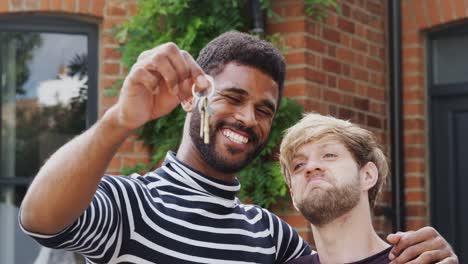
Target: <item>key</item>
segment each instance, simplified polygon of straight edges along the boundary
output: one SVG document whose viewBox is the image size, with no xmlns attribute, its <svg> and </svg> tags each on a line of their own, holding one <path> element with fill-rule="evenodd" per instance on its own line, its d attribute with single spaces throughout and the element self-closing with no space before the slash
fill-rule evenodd
<svg viewBox="0 0 468 264">
<path fill-rule="evenodd" d="M 205 75 L 210 83 L 210 87 L 207 89 L 210 89 L 209 94 L 200 96 L 195 91 L 195 83 L 192 87 L 192 93 L 194 97 L 197 101 L 198 110 L 200 114 L 200 136 L 203 140 L 205 144 L 209 144 L 210 117 L 213 113 L 212 107 L 209 107 L 209 102 L 208 98 L 214 94 L 215 88 L 213 80 L 211 76 Z"/>
</svg>

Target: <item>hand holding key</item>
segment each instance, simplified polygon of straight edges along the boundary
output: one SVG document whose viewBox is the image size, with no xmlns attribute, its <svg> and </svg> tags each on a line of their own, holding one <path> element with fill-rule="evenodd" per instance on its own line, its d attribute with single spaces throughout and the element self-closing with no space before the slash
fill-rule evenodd
<svg viewBox="0 0 468 264">
<path fill-rule="evenodd" d="M 193 58 L 188 52 L 181 50 L 173 43 L 167 43 L 141 53 L 137 61 L 132 67 L 124 82 L 116 107 L 118 124 L 128 129 L 133 130 L 149 121 L 166 115 L 172 111 L 179 103 L 192 95 L 190 87 L 194 84 L 200 89 L 207 88 L 210 84 L 207 80 L 203 71 Z"/>
</svg>

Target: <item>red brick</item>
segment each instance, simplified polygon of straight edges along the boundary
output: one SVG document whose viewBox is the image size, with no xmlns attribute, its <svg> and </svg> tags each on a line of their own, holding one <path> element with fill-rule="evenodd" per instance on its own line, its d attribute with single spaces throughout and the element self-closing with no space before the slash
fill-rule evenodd
<svg viewBox="0 0 468 264">
<path fill-rule="evenodd" d="M 406 219 L 406 230 L 417 230 L 428 225 L 428 224 L 427 220 L 423 219 Z"/>
<path fill-rule="evenodd" d="M 339 78 L 338 81 L 338 87 L 339 89 L 347 92 L 354 93 L 356 90 L 356 86 L 355 81 L 351 79 Z"/>
<path fill-rule="evenodd" d="M 71 12 L 75 12 L 75 9 L 76 5 L 75 0 L 63 0 L 62 8 L 64 11 Z"/>
<path fill-rule="evenodd" d="M 372 101 L 370 101 L 369 104 L 369 112 L 371 113 L 378 114 L 382 115 L 387 114 L 386 111 L 386 104 Z"/>
<path fill-rule="evenodd" d="M 422 176 L 406 176 L 404 179 L 405 184 L 405 188 L 424 188 L 425 186 L 425 178 Z"/>
<path fill-rule="evenodd" d="M 326 82 L 326 76 L 324 73 L 308 68 L 307 67 L 306 73 L 306 77 L 307 79 L 318 83 L 323 84 Z"/>
<path fill-rule="evenodd" d="M 114 48 L 111 48 L 107 47 L 105 48 L 104 49 L 104 53 L 103 57 L 105 60 L 108 59 L 120 59 L 121 57 L 120 53 Z"/>
<path fill-rule="evenodd" d="M 452 6 L 452 2 L 451 0 L 449 1 L 443 1 L 443 3 L 441 3 L 442 21 L 447 22 L 451 21 L 455 19 L 455 13 Z"/>
<path fill-rule="evenodd" d="M 295 97 L 299 97 L 306 96 L 309 89 L 309 85 L 304 81 L 305 82 L 287 84 L 284 91 L 285 95 L 285 96 L 293 98 Z"/>
<path fill-rule="evenodd" d="M 367 57 L 366 61 L 366 65 L 368 69 L 379 72 L 383 72 L 384 70 L 384 66 L 383 62 L 380 61 L 376 59 L 369 57 Z"/>
<path fill-rule="evenodd" d="M 403 79 L 403 86 L 407 88 L 411 87 L 412 86 L 420 86 L 422 85 L 424 80 L 422 76 L 405 76 Z"/>
<path fill-rule="evenodd" d="M 423 148 L 419 146 L 406 146 L 404 150 L 406 158 L 425 158 L 426 153 L 424 148 Z"/>
<path fill-rule="evenodd" d="M 335 43 L 339 43 L 340 41 L 340 32 L 329 28 L 323 28 L 322 33 L 322 35 L 324 39 Z"/>
<path fill-rule="evenodd" d="M 404 127 L 405 131 L 416 130 L 421 130 L 425 129 L 425 120 L 421 119 L 417 119 L 413 118 L 409 119 L 410 118 L 406 118 L 405 120 L 404 118 Z"/>
<path fill-rule="evenodd" d="M 338 117 L 342 119 L 352 119 L 356 114 L 356 112 L 346 108 L 340 107 L 338 111 Z"/>
<path fill-rule="evenodd" d="M 356 38 L 352 38 L 352 48 L 363 52 L 367 52 L 368 50 L 368 45 L 367 43 Z"/>
<path fill-rule="evenodd" d="M 335 60 L 324 58 L 322 58 L 322 61 L 323 69 L 329 72 L 331 72 L 339 74 L 341 73 L 341 63 Z"/>
<path fill-rule="evenodd" d="M 138 5 L 134 2 L 129 2 L 131 3 L 127 3 L 127 8 L 128 14 L 129 16 L 133 16 L 137 14 L 138 12 Z"/>
<path fill-rule="evenodd" d="M 342 102 L 342 94 L 336 91 L 327 89 L 325 90 L 324 91 L 324 100 L 326 100 L 326 101 L 338 104 L 341 104 Z"/>
<path fill-rule="evenodd" d="M 327 48 L 328 52 L 326 53 L 331 57 L 336 57 L 336 46 L 332 45 L 329 45 Z"/>
<path fill-rule="evenodd" d="M 427 17 L 427 11 L 426 4 L 426 0 L 414 0 L 415 10 L 415 15 L 418 28 L 420 29 L 428 27 L 429 23 L 429 19 Z"/>
<path fill-rule="evenodd" d="M 133 155 L 129 156 L 125 155 L 122 155 L 122 166 L 126 166 L 124 167 L 130 166 L 134 166 L 138 163 L 148 164 L 149 158 L 148 160 L 148 156 L 144 155 Z"/>
<path fill-rule="evenodd" d="M 410 61 L 406 60 L 403 64 L 403 72 L 407 74 L 409 74 L 422 73 L 423 69 L 422 70 L 423 65 L 419 62 L 414 61 Z"/>
<path fill-rule="evenodd" d="M 370 115 L 368 115 L 367 118 L 367 126 L 375 128 L 383 128 L 382 124 L 382 120 L 374 116 Z"/>
<path fill-rule="evenodd" d="M 338 60 L 351 63 L 354 62 L 354 53 L 349 49 L 345 47 L 338 47 L 336 50 L 336 56 Z"/>
<path fill-rule="evenodd" d="M 369 28 L 366 32 L 366 39 L 372 42 L 379 43 L 384 43 L 384 34 L 380 32 L 376 32 L 373 30 L 369 30 Z"/>
<path fill-rule="evenodd" d="M 372 13 L 377 15 L 382 14 L 383 14 L 383 8 L 382 6 L 383 2 L 381 1 L 374 2 L 370 1 L 366 1 L 367 5 L 366 8 Z"/>
<path fill-rule="evenodd" d="M 416 161 L 412 160 L 410 161 L 406 160 L 405 163 L 405 172 L 408 173 L 421 173 L 425 172 L 425 163 L 421 161 Z"/>
<path fill-rule="evenodd" d="M 411 202 L 424 202 L 426 199 L 426 192 L 424 191 L 407 191 L 406 190 L 405 197 L 406 202 L 410 203 Z"/>
<path fill-rule="evenodd" d="M 87 14 L 90 12 L 89 9 L 89 4 L 90 0 L 80 0 L 78 1 L 79 7 L 78 9 L 80 13 Z"/>
<path fill-rule="evenodd" d="M 351 47 L 351 36 L 350 36 L 346 34 L 341 34 L 341 37 L 340 42 L 343 46 L 347 47 Z"/>
<path fill-rule="evenodd" d="M 110 107 L 114 105 L 117 101 L 117 96 L 110 97 L 105 95 L 103 95 L 102 97 L 101 95 L 100 106 L 105 107 Z"/>
<path fill-rule="evenodd" d="M 404 103 L 403 106 L 403 111 L 405 115 L 424 115 L 425 113 L 425 105 L 421 103 Z"/>
<path fill-rule="evenodd" d="M 292 68 L 288 67 L 286 73 L 286 80 L 292 80 L 305 79 L 306 77 L 306 69 L 305 67 L 297 68 Z"/>
<path fill-rule="evenodd" d="M 364 111 L 368 111 L 369 109 L 369 99 L 365 98 L 355 97 L 353 97 L 353 100 L 352 105 L 360 110 Z"/>
<path fill-rule="evenodd" d="M 351 9 L 349 5 L 346 3 L 341 3 L 342 15 L 345 17 L 350 17 L 351 13 Z"/>
<path fill-rule="evenodd" d="M 429 0 L 427 1 L 428 7 L 429 17 L 431 25 L 437 25 L 441 23 L 442 19 L 439 11 L 440 9 L 438 0 Z M 445 2 L 442 2 L 442 6 L 444 3 Z"/>
<path fill-rule="evenodd" d="M 40 1 L 34 0 L 26 0 L 25 2 L 24 0 L 25 9 L 28 10 L 37 10 L 38 7 L 40 3 Z"/>
<path fill-rule="evenodd" d="M 290 52 L 284 55 L 287 63 L 287 65 L 298 64 L 306 64 L 306 56 L 305 52 L 302 51 L 298 52 Z"/>
<path fill-rule="evenodd" d="M 410 134 L 404 134 L 404 140 L 405 144 L 425 144 L 426 140 L 425 141 L 425 137 L 423 133 L 412 133 Z"/>
<path fill-rule="evenodd" d="M 143 142 L 138 140 L 134 142 L 134 152 L 136 153 L 149 154 L 150 150 L 148 146 L 145 146 Z"/>
<path fill-rule="evenodd" d="M 282 34 L 288 33 L 301 32 L 301 33 L 305 32 L 306 26 L 306 21 L 303 19 L 299 20 L 288 21 L 288 20 L 276 23 L 272 23 L 268 25 L 269 29 L 270 30 L 276 33 L 284 33 Z"/>
<path fill-rule="evenodd" d="M 379 89 L 371 87 L 368 87 L 367 89 L 367 93 L 368 97 L 376 100 L 383 101 L 385 98 L 385 93 L 383 89 Z"/>
<path fill-rule="evenodd" d="M 413 4 L 414 5 L 413 1 L 401 1 L 402 19 L 402 26 L 403 32 L 417 30 L 416 22 L 414 14 L 415 13 Z"/>
<path fill-rule="evenodd" d="M 11 10 L 17 11 L 22 10 L 23 10 L 23 1 L 21 0 L 11 0 Z M 2 0 L 4 1 L 6 0 Z"/>
<path fill-rule="evenodd" d="M 406 215 L 409 216 L 420 216 L 422 217 L 427 216 L 427 209 L 425 205 L 407 205 L 406 208 Z"/>
<path fill-rule="evenodd" d="M 351 70 L 351 77 L 352 77 L 359 80 L 364 81 L 368 81 L 369 79 L 369 75 L 367 71 L 356 67 L 352 67 Z"/>
<path fill-rule="evenodd" d="M 284 17 L 296 17 L 305 16 L 305 9 L 304 4 L 302 1 L 298 3 L 292 3 L 284 6 L 284 13 L 283 11 Z"/>
<path fill-rule="evenodd" d="M 120 74 L 120 64 L 118 63 L 104 63 L 103 66 L 103 73 L 107 75 L 116 75 Z"/>
<path fill-rule="evenodd" d="M 348 20 L 340 17 L 338 20 L 338 27 L 343 30 L 349 33 L 354 33 L 355 31 L 355 26 L 354 22 Z"/>
<path fill-rule="evenodd" d="M 127 19 L 125 18 L 106 18 L 104 21 L 103 26 L 104 30 L 112 29 L 117 26 L 118 26 L 127 21 Z"/>
<path fill-rule="evenodd" d="M 420 89 L 414 90 L 404 89 L 403 93 L 403 97 L 405 101 L 409 101 L 424 100 L 425 93 L 424 90 Z"/>
<path fill-rule="evenodd" d="M 101 17 L 102 17 L 105 4 L 105 1 L 103 0 L 92 0 L 91 9 L 91 13 L 96 16 Z"/>
<path fill-rule="evenodd" d="M 361 22 L 363 24 L 368 24 L 370 19 L 368 14 L 361 10 L 362 9 L 354 8 L 352 11 L 352 18 L 353 18 L 359 22 Z"/>
<path fill-rule="evenodd" d="M 286 37 L 286 39 L 285 41 L 287 46 L 292 49 L 295 48 L 305 48 L 306 46 L 306 36 L 301 34 L 302 35 L 295 35 Z"/>
<path fill-rule="evenodd" d="M 2 0 L 4 1 L 0 1 L 0 12 L 7 12 L 9 9 L 9 5 L 8 1 Z"/>
<path fill-rule="evenodd" d="M 61 10 L 62 6 L 62 1 L 60 0 L 51 0 L 51 4 L 50 6 L 51 10 L 55 10 L 56 11 Z"/>
<path fill-rule="evenodd" d="M 123 2 L 119 1 L 121 2 L 109 2 L 106 11 L 108 12 L 106 12 L 108 16 L 125 16 L 126 14 L 126 10 Z"/>
<path fill-rule="evenodd" d="M 455 0 L 454 6 L 455 4 L 455 9 L 456 19 L 466 18 L 465 11 L 466 9 L 464 0 Z"/>
<path fill-rule="evenodd" d="M 342 64 L 342 71 L 343 75 L 347 77 L 351 77 L 351 69 L 350 65 L 346 64 Z"/>
<path fill-rule="evenodd" d="M 337 82 L 336 77 L 332 76 L 329 75 L 328 78 L 328 87 L 331 88 L 336 88 Z"/>
<path fill-rule="evenodd" d="M 121 157 L 120 159 L 119 155 L 117 155 L 113 157 L 109 164 L 107 169 L 110 170 L 111 170 L 115 171 L 120 170 L 122 164 L 121 163 Z"/>
</svg>

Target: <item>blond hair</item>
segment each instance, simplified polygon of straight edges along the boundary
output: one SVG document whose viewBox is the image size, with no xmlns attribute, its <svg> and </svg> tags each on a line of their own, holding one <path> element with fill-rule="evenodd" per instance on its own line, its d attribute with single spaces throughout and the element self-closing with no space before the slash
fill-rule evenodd
<svg viewBox="0 0 468 264">
<path fill-rule="evenodd" d="M 376 166 L 378 170 L 378 179 L 375 185 L 368 192 L 369 201 L 371 208 L 374 206 L 377 195 L 386 179 L 389 172 L 387 160 L 384 154 L 378 144 L 372 132 L 362 128 L 357 125 L 345 120 L 338 119 L 330 116 L 326 116 L 315 113 L 308 113 L 296 124 L 285 131 L 285 135 L 280 146 L 280 163 L 283 176 L 289 187 L 291 187 L 291 163 L 294 156 L 298 149 L 303 145 L 313 141 L 319 140 L 326 136 L 332 136 L 344 144 L 348 151 L 349 150 L 360 169 L 369 162 L 373 162 Z"/>
</svg>

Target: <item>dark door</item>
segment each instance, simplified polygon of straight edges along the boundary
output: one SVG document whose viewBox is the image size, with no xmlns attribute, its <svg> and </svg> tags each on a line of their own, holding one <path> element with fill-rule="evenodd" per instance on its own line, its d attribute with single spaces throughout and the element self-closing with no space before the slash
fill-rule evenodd
<svg viewBox="0 0 468 264">
<path fill-rule="evenodd" d="M 468 47 L 468 32 L 461 30 L 452 30 L 432 35 L 430 41 L 429 64 L 429 76 L 430 148 L 430 159 L 431 175 L 430 179 L 431 193 L 431 221 L 433 226 L 450 242 L 460 259 L 460 263 L 468 262 Z"/>
</svg>

